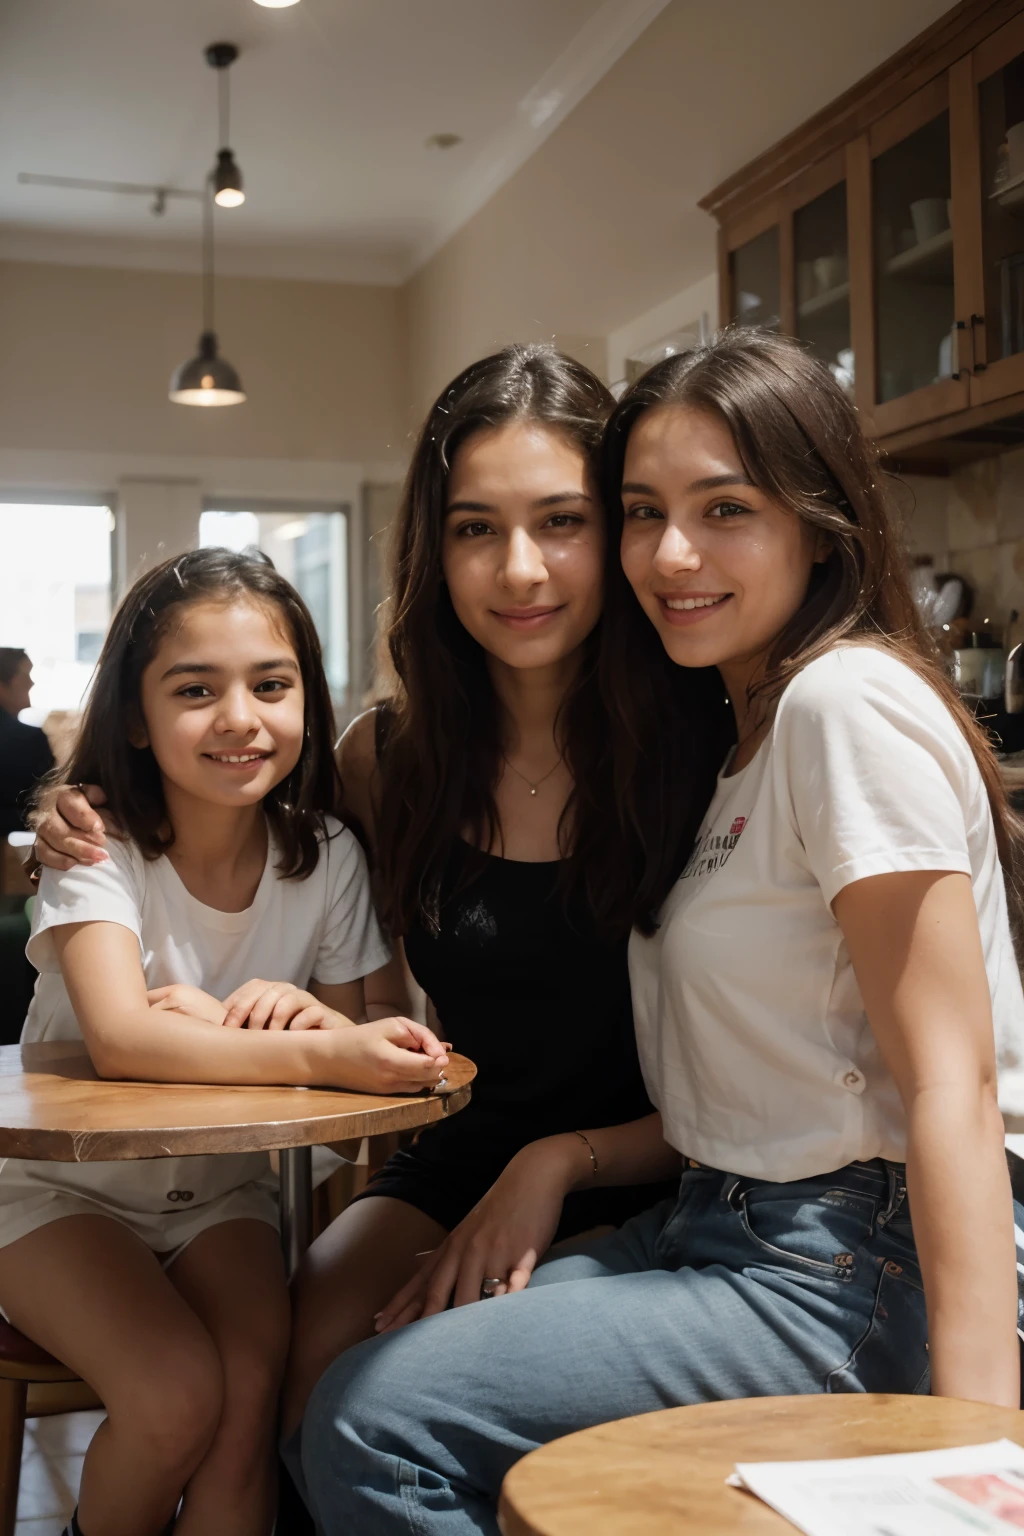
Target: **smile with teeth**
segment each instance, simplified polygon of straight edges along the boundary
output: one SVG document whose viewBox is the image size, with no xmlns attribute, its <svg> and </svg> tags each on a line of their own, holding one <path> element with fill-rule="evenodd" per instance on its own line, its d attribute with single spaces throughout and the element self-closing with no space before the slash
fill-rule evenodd
<svg viewBox="0 0 1024 1536">
<path fill-rule="evenodd" d="M 203 754 L 212 761 L 242 764 L 265 760 L 269 754 L 262 752 L 255 753 L 241 753 L 237 754 L 219 753 L 209 753 Z"/>
<path fill-rule="evenodd" d="M 714 596 L 675 598 L 665 598 L 664 602 L 669 609 L 676 611 L 683 611 L 716 606 L 724 602 L 730 594 L 726 593 Z"/>
</svg>

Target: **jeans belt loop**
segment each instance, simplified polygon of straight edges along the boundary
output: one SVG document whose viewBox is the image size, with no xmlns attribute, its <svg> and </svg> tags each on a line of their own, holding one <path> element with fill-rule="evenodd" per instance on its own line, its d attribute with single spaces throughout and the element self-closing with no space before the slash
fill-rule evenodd
<svg viewBox="0 0 1024 1536">
<path fill-rule="evenodd" d="M 895 1165 L 887 1161 L 884 1165 L 886 1170 L 888 1189 L 888 1196 L 886 1208 L 878 1219 L 878 1227 L 886 1226 L 898 1213 L 906 1196 L 906 1187 L 903 1171 Z"/>
</svg>

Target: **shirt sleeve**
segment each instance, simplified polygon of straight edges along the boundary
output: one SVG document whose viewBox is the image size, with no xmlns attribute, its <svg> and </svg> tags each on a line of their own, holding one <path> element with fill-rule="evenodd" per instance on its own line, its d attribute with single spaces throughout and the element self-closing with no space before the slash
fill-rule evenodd
<svg viewBox="0 0 1024 1536">
<path fill-rule="evenodd" d="M 130 845 L 111 839 L 107 843 L 108 860 L 96 865 L 77 865 L 66 872 L 43 868 L 33 908 L 32 931 L 26 952 L 32 965 L 41 972 L 59 971 L 51 930 L 60 926 L 85 922 L 112 922 L 127 928 L 137 936 L 142 951 L 141 911 L 144 882 L 141 855 Z"/>
<path fill-rule="evenodd" d="M 971 873 L 967 828 L 985 791 L 971 749 L 939 696 L 905 664 L 872 648 L 848 647 L 811 664 L 787 689 L 777 711 L 775 734 L 796 831 L 828 906 L 848 884 L 873 875 L 904 871 L 935 870 Z"/>
<path fill-rule="evenodd" d="M 373 908 L 369 874 L 363 850 L 352 833 L 335 822 L 329 822 L 326 848 L 328 874 L 324 928 L 313 969 L 313 979 L 325 985 L 337 985 L 358 979 L 385 965 L 391 957 L 391 950 L 382 933 Z"/>
</svg>

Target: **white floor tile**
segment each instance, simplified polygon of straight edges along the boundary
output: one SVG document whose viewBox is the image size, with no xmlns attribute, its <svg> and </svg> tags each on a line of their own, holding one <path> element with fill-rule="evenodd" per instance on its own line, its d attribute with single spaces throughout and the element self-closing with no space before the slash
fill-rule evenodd
<svg viewBox="0 0 1024 1536">
<path fill-rule="evenodd" d="M 18 1519 L 65 1517 L 74 1506 L 76 1494 L 75 1489 L 69 1490 L 59 1464 L 37 1452 L 23 1456 L 18 1501 Z"/>
<path fill-rule="evenodd" d="M 48 1455 L 84 1454 L 95 1432 L 105 1417 L 103 1409 L 83 1412 L 56 1415 L 26 1421 L 26 1445 L 30 1435 L 37 1449 Z"/>
<path fill-rule="evenodd" d="M 15 1529 L 15 1536 L 61 1536 L 65 1528 L 66 1522 L 56 1518 L 45 1518 L 41 1519 L 18 1520 Z"/>
</svg>

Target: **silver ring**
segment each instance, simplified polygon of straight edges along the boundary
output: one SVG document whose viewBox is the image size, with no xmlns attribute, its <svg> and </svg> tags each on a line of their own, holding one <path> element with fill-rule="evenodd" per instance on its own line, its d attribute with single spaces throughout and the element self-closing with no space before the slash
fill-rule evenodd
<svg viewBox="0 0 1024 1536">
<path fill-rule="evenodd" d="M 482 1281 L 480 1291 L 481 1299 L 492 1299 L 495 1295 L 495 1288 L 505 1283 L 503 1277 L 487 1277 Z"/>
</svg>

